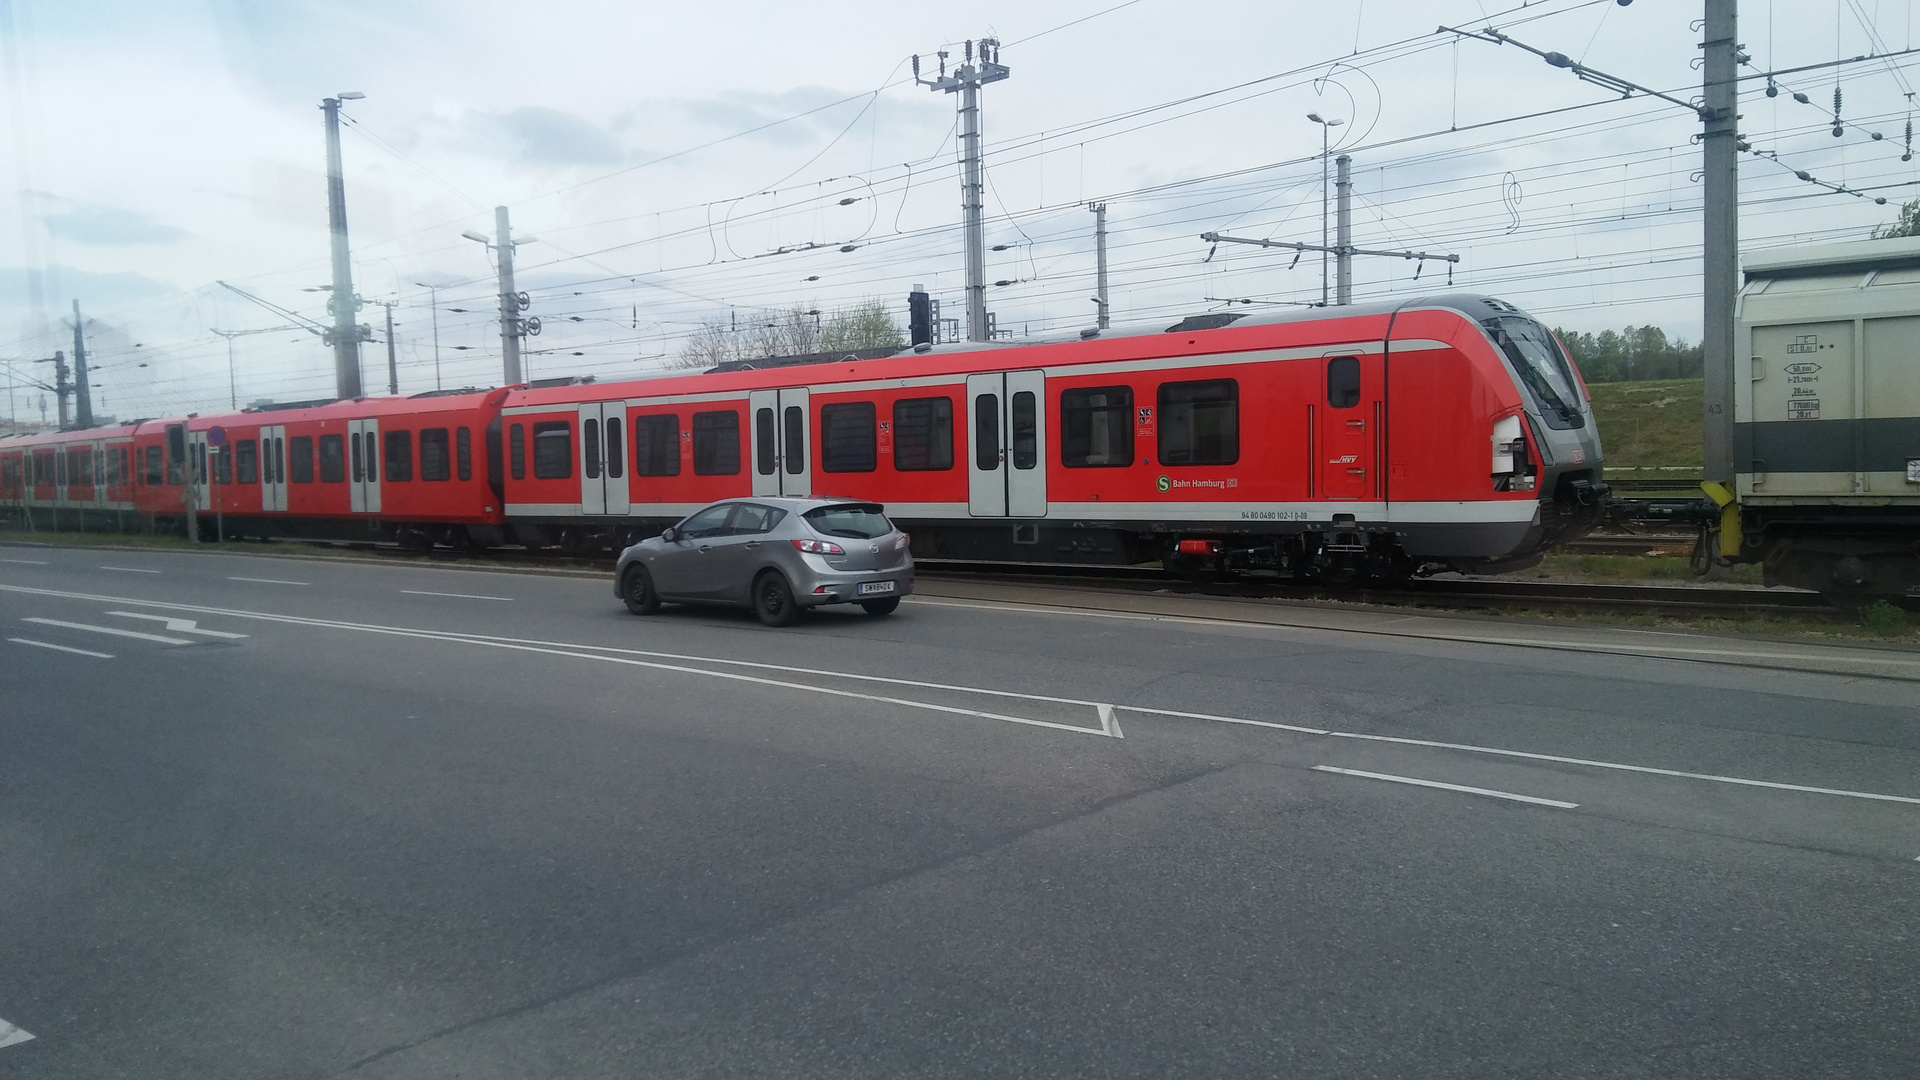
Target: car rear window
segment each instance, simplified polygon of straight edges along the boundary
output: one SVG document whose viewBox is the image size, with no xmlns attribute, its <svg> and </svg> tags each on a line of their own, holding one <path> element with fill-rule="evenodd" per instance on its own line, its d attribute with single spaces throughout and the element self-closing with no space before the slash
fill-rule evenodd
<svg viewBox="0 0 1920 1080">
<path fill-rule="evenodd" d="M 880 505 L 873 504 L 843 504 L 817 508 L 802 515 L 813 529 L 825 535 L 861 539 L 870 539 L 888 534 L 892 528 Z"/>
</svg>

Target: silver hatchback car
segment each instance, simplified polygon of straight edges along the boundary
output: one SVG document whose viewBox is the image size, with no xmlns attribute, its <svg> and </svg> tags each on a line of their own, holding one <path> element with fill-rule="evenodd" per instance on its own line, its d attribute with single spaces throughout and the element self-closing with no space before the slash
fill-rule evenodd
<svg viewBox="0 0 1920 1080">
<path fill-rule="evenodd" d="M 775 626 L 789 625 L 804 608 L 836 603 L 859 603 L 870 615 L 889 615 L 912 590 L 915 575 L 907 535 L 894 528 L 880 504 L 841 498 L 769 498 L 729 499 L 704 507 L 658 535 L 626 548 L 617 564 L 615 592 L 635 615 L 652 615 L 663 601 L 750 605 L 764 624 Z"/>
</svg>

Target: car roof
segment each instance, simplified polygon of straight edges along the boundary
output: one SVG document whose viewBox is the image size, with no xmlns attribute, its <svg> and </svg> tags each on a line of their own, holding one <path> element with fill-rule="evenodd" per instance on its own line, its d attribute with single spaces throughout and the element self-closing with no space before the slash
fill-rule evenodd
<svg viewBox="0 0 1920 1080">
<path fill-rule="evenodd" d="M 741 496 L 718 501 L 726 503 L 741 503 L 748 502 L 776 507 L 798 513 L 822 507 L 838 505 L 858 505 L 877 506 L 882 505 L 871 500 L 840 496 L 818 496 L 802 497 L 780 496 Z"/>
</svg>

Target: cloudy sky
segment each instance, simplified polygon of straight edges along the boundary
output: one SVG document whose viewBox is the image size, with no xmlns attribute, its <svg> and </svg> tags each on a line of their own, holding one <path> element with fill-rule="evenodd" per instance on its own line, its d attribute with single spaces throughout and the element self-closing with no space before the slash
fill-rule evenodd
<svg viewBox="0 0 1920 1080">
<path fill-rule="evenodd" d="M 908 60 L 997 35 L 1012 78 L 984 90 L 988 191 L 990 305 L 1001 328 L 1038 332 L 1092 323 L 1093 200 L 1108 203 L 1115 321 L 1166 319 L 1239 300 L 1291 304 L 1320 298 L 1318 257 L 1201 243 L 1199 232 L 1319 241 L 1321 130 L 1306 113 L 1339 119 L 1335 147 L 1354 156 L 1356 245 L 1459 255 L 1453 285 L 1500 296 L 1573 330 L 1650 323 L 1698 339 L 1699 124 L 1686 110 L 1642 96 L 1625 100 L 1517 49 L 1435 32 L 1496 25 L 1519 40 L 1684 98 L 1698 92 L 1698 0 L 1132 0 L 988 0 L 962 5 L 851 2 L 503 3 L 496 0 L 0 0 L 9 167 L 0 228 L 0 361 L 22 419 L 37 419 L 49 366 L 24 362 L 72 344 L 63 323 L 78 298 L 98 365 L 96 409 L 126 417 L 325 396 L 332 388 L 330 356 L 317 339 L 215 282 L 322 320 L 328 267 L 321 98 L 355 90 L 343 139 L 356 288 L 369 301 L 392 301 L 402 392 L 499 382 L 489 254 L 460 233 L 491 230 L 496 204 L 534 241 L 520 249 L 520 281 L 546 328 L 527 361 L 532 377 L 656 375 L 702 322 L 748 323 L 791 305 L 828 311 L 874 297 L 900 308 L 912 283 L 925 283 L 954 315 L 963 307 L 952 97 L 914 85 Z M 1758 153 L 1742 158 L 1743 247 L 1862 237 L 1920 191 L 1908 150 L 1914 56 L 1779 74 L 1771 97 L 1766 74 L 1913 46 L 1911 5 L 1891 0 L 1746 0 L 1742 131 Z M 1448 282 L 1445 264 L 1358 259 L 1356 298 L 1411 296 Z M 370 303 L 360 316 L 380 333 L 363 354 L 368 387 L 385 387 L 384 309 Z M 1838 193 L 1795 178 L 1796 171 L 1869 195 Z"/>
</svg>

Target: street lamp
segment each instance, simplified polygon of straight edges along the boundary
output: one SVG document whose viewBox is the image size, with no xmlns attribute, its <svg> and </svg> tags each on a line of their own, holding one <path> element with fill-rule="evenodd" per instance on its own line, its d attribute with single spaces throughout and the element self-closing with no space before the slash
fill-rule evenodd
<svg viewBox="0 0 1920 1080">
<path fill-rule="evenodd" d="M 1329 300 L 1329 227 L 1328 162 L 1330 154 L 1330 133 L 1332 128 L 1344 124 L 1344 119 L 1326 120 L 1317 113 L 1309 113 L 1306 118 L 1322 127 L 1323 135 L 1322 171 L 1322 242 L 1321 246 L 1323 266 L 1321 307 L 1327 307 Z"/>
</svg>

